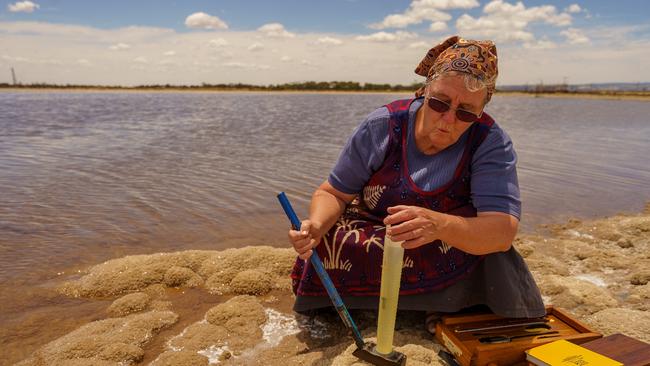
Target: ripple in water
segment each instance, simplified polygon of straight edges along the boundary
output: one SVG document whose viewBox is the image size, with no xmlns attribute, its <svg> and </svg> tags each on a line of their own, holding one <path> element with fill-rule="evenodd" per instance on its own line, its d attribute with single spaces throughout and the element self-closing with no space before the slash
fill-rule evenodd
<svg viewBox="0 0 650 366">
<path fill-rule="evenodd" d="M 5 93 L 0 94 L 0 191 L 0 280 L 39 281 L 61 271 L 92 264 L 122 255 L 188 249 L 218 249 L 255 244 L 285 245 L 288 224 L 274 197 L 280 191 L 286 191 L 301 216 L 305 216 L 312 191 L 326 178 L 348 136 L 369 111 L 395 99 L 409 97 L 405 94 L 386 94 L 140 93 Z M 588 217 L 609 215 L 621 211 L 638 211 L 650 196 L 650 169 L 647 161 L 650 126 L 644 118 L 650 113 L 650 103 L 638 101 L 544 98 L 496 95 L 487 110 L 512 137 L 519 157 L 519 174 L 524 213 L 522 227 L 527 230 L 542 222 L 562 220 L 570 216 Z"/>
</svg>

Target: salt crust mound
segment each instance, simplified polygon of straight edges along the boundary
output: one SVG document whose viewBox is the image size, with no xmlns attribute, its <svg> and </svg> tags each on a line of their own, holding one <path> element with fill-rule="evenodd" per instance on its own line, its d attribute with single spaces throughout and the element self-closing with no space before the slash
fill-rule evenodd
<svg viewBox="0 0 650 366">
<path fill-rule="evenodd" d="M 241 295 L 233 298 L 208 310 L 206 314 L 206 320 L 210 323 L 216 325 L 224 326 L 232 331 L 233 329 L 228 326 L 233 321 L 241 321 L 257 325 L 258 326 L 266 322 L 267 318 L 263 307 L 258 300 L 254 296 Z"/>
<path fill-rule="evenodd" d="M 266 273 L 253 269 L 251 270 L 245 270 L 237 274 L 230 283 L 230 286 L 233 292 L 238 294 L 261 295 L 267 294 L 272 287 L 272 279 Z"/>
<path fill-rule="evenodd" d="M 564 225 L 547 225 L 548 235 L 520 234 L 514 244 L 528 264 L 547 302 L 566 309 L 604 335 L 620 332 L 650 343 L 650 279 L 647 270 L 650 266 L 650 205 L 641 215 L 623 215 L 587 222 L 572 219 Z M 192 251 L 128 257 L 113 260 L 90 268 L 88 274 L 63 286 L 61 291 L 70 296 L 112 298 L 126 293 L 141 292 L 150 296 L 149 308 L 169 308 L 170 304 L 161 300 L 165 286 L 202 286 L 214 293 L 231 294 L 235 293 L 264 294 L 273 289 L 283 291 L 290 297 L 290 283 L 288 278 L 295 256 L 291 249 L 276 249 L 269 247 L 249 247 L 222 251 Z M 155 360 L 154 365 L 205 365 L 208 357 L 195 352 L 222 347 L 228 347 L 219 358 L 220 365 L 361 365 L 351 354 L 354 347 L 336 316 L 330 323 L 330 341 L 325 343 L 313 338 L 309 330 L 284 337 L 277 346 L 258 349 L 252 358 L 245 355 L 262 342 L 262 330 L 266 317 L 260 298 L 249 296 L 238 296 L 211 309 L 205 315 L 205 320 L 191 325 L 172 339 L 167 340 L 168 348 Z M 129 364 L 141 360 L 143 344 L 161 328 L 177 321 L 173 312 L 150 311 L 91 323 L 43 347 L 21 365 L 52 364 L 80 365 Z M 398 329 L 395 335 L 396 349 L 408 355 L 409 365 L 430 364 L 443 364 L 436 356 L 439 347 L 424 331 L 419 317 L 417 325 L 406 324 L 398 317 Z M 374 324 L 356 318 L 365 338 L 374 336 Z M 125 298 L 114 303 L 115 309 L 120 304 L 132 303 Z M 158 324 L 152 320 L 160 316 Z"/>
<path fill-rule="evenodd" d="M 649 281 L 650 283 L 650 269 L 646 269 L 641 271 L 637 273 L 632 274 L 629 278 L 630 278 L 630 283 L 634 285 L 646 285 Z"/>
<path fill-rule="evenodd" d="M 136 293 L 128 294 L 114 301 L 109 307 L 107 311 L 111 316 L 116 317 L 124 316 L 129 314 L 138 312 L 144 310 L 147 306 L 150 300 L 149 296 L 145 293 L 141 292 Z"/>
<path fill-rule="evenodd" d="M 168 351 L 161 354 L 154 362 L 150 363 L 150 366 L 178 366 L 182 365 L 193 366 L 207 366 L 209 363 L 209 359 L 195 352 L 195 351 L 182 350 L 180 351 Z"/>
<path fill-rule="evenodd" d="M 212 348 L 228 348 L 222 356 L 230 356 L 230 352 L 239 355 L 244 351 L 253 347 L 262 341 L 262 331 L 261 326 L 268 320 L 265 311 L 258 299 L 252 296 L 242 295 L 233 298 L 208 310 L 204 321 L 194 323 L 183 330 L 181 334 L 171 339 L 168 343 L 168 350 L 153 362 L 151 366 L 162 365 L 180 365 L 193 364 L 192 360 L 197 353 Z M 224 361 L 230 357 L 223 357 Z"/>
<path fill-rule="evenodd" d="M 289 276 L 295 260 L 295 251 L 292 249 L 281 249 L 269 247 L 247 247 L 238 249 L 230 249 L 214 254 L 203 262 L 201 267 L 198 272 L 204 278 L 208 278 L 205 285 L 211 292 L 219 294 L 232 293 L 231 283 L 236 276 L 244 271 L 253 269 L 266 275 L 271 281 L 270 289 L 281 289 L 289 291 L 291 287 Z"/>
<path fill-rule="evenodd" d="M 442 346 L 426 339 L 416 338 L 411 335 L 396 331 L 394 343 L 396 345 L 404 344 L 403 345 L 394 347 L 395 350 L 404 354 L 407 358 L 407 365 L 412 366 L 425 366 L 429 365 L 440 366 L 448 365 L 436 355 Z M 332 360 L 331 366 L 354 366 L 369 365 L 361 361 L 351 354 L 358 348 L 353 344 L 348 347 L 339 355 Z M 376 338 L 370 338 L 365 341 L 376 342 Z"/>
<path fill-rule="evenodd" d="M 590 282 L 570 277 L 565 277 L 554 275 L 543 276 L 537 281 L 543 295 L 550 296 L 552 305 L 565 309 L 570 309 L 573 314 L 580 317 L 591 314 L 610 307 L 616 307 L 618 304 L 617 300 L 612 297 L 605 288 L 600 287 Z"/>
<path fill-rule="evenodd" d="M 643 286 L 636 286 L 632 289 L 628 298 L 627 297 L 627 302 L 635 305 L 634 308 L 639 310 L 646 311 L 650 311 L 650 283 Z"/>
<path fill-rule="evenodd" d="M 204 280 L 200 276 L 190 269 L 185 267 L 173 266 L 167 270 L 164 276 L 163 281 L 164 284 L 169 287 L 197 287 L 203 284 Z"/>
<path fill-rule="evenodd" d="M 264 246 L 218 251 L 188 251 L 173 253 L 161 253 L 150 255 L 136 255 L 108 261 L 90 268 L 88 274 L 77 280 L 68 282 L 61 286 L 60 292 L 72 297 L 81 297 L 104 298 L 142 290 L 152 285 L 163 284 L 171 287 L 180 286 L 192 287 L 201 285 L 213 293 L 225 294 L 234 293 L 230 283 L 240 274 L 234 284 L 238 293 L 249 293 L 256 294 L 267 293 L 273 289 L 290 289 L 289 275 L 295 258 L 295 252 L 291 249 L 280 249 Z M 245 284 L 246 279 L 258 279 L 265 278 L 254 284 Z M 244 272 L 254 270 L 256 272 Z"/>
<path fill-rule="evenodd" d="M 646 311 L 642 311 L 623 308 L 609 308 L 596 313 L 586 318 L 585 322 L 601 332 L 608 334 L 621 332 L 629 336 L 634 337 L 650 344 L 650 312 Z"/>
<path fill-rule="evenodd" d="M 61 292 L 69 296 L 78 297 L 87 297 L 104 298 L 142 290 L 152 285 L 164 283 L 165 274 L 171 267 L 184 267 L 194 271 L 198 270 L 206 259 L 216 252 L 204 251 L 187 251 L 176 253 L 161 253 L 150 255 L 136 255 L 108 261 L 90 268 L 88 274 L 77 280 L 66 283 L 61 288 Z"/>
<path fill-rule="evenodd" d="M 105 365 L 130 364 L 142 360 L 144 353 L 143 346 L 152 339 L 155 334 L 177 322 L 178 316 L 170 311 L 152 311 L 141 314 L 135 314 L 120 318 L 112 318 L 89 323 L 66 335 L 43 346 L 29 358 L 16 365 L 21 366 L 54 365 Z"/>
</svg>

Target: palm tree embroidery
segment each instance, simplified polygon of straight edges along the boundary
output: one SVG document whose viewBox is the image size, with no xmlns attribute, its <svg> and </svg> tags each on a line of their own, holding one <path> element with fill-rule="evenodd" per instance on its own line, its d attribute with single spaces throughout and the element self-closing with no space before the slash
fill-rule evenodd
<svg viewBox="0 0 650 366">
<path fill-rule="evenodd" d="M 366 248 L 366 252 L 368 253 L 371 245 L 373 244 L 377 245 L 383 252 L 384 247 L 383 244 L 383 240 L 381 236 L 377 236 L 374 234 L 372 234 L 371 237 L 364 241 L 362 244 Z M 373 228 L 376 232 L 381 230 L 385 230 L 385 226 L 383 226 L 373 225 Z"/>
<path fill-rule="evenodd" d="M 451 248 L 446 242 L 442 241 L 441 241 L 439 248 L 442 254 L 446 254 Z"/>
<path fill-rule="evenodd" d="M 406 256 L 405 255 L 402 268 L 413 268 L 414 264 L 414 262 L 410 257 Z"/>
<path fill-rule="evenodd" d="M 360 234 L 358 229 L 354 228 L 354 224 L 364 222 L 361 220 L 351 220 L 344 218 L 339 218 L 336 229 L 333 235 L 330 237 L 329 233 L 322 237 L 323 239 L 328 256 L 323 258 L 323 264 L 326 269 L 340 269 L 350 272 L 352 265 L 349 260 L 342 261 L 340 258 L 342 249 L 345 242 L 354 234 L 355 244 L 358 243 Z M 341 230 L 346 230 L 347 232 L 343 237 L 337 249 L 336 238 Z"/>
<path fill-rule="evenodd" d="M 386 188 L 386 186 L 366 186 L 363 190 L 363 194 L 364 200 L 369 209 L 373 209 L 376 207 L 379 200 L 383 192 Z"/>
<path fill-rule="evenodd" d="M 382 251 L 384 250 L 383 241 L 380 236 L 373 235 L 362 243 L 366 248 L 366 252 L 368 253 L 371 245 L 373 244 L 378 246 Z M 405 255 L 402 268 L 413 268 L 415 262 L 409 257 Z M 385 226 L 376 226 L 372 225 L 375 231 L 385 230 Z"/>
</svg>

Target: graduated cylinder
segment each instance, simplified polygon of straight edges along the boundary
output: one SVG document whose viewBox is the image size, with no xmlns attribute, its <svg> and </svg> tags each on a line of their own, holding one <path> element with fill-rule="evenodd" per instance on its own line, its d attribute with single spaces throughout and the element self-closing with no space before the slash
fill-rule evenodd
<svg viewBox="0 0 650 366">
<path fill-rule="evenodd" d="M 376 351 L 383 354 L 388 354 L 392 352 L 393 348 L 393 341 L 400 284 L 403 262 L 404 250 L 401 245 L 402 242 L 394 242 L 386 235 L 384 242 L 384 248 L 382 268 L 379 309 L 377 331 L 377 340 Z M 390 229 L 390 224 L 386 229 Z"/>
</svg>

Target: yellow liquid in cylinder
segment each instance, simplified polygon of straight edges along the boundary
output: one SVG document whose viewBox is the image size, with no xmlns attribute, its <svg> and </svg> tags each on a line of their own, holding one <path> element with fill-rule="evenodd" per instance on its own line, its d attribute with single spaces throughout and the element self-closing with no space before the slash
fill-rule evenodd
<svg viewBox="0 0 650 366">
<path fill-rule="evenodd" d="M 400 284 L 401 275 L 402 271 L 404 250 L 401 246 L 401 242 L 394 242 L 386 236 L 384 242 L 384 248 L 382 268 L 379 309 L 377 331 L 377 340 L 376 351 L 383 354 L 388 354 L 392 352 L 392 348 Z"/>
</svg>

